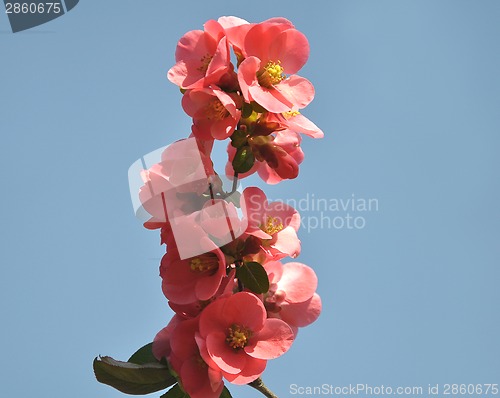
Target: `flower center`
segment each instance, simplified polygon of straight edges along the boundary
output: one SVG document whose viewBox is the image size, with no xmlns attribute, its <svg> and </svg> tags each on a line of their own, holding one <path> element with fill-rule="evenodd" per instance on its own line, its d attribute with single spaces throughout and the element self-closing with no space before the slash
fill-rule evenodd
<svg viewBox="0 0 500 398">
<path fill-rule="evenodd" d="M 212 253 L 207 253 L 191 259 L 189 262 L 190 267 L 193 272 L 201 273 L 207 271 L 212 271 L 218 269 L 219 265 L 219 261 L 216 255 Z"/>
<path fill-rule="evenodd" d="M 229 111 L 227 110 L 219 99 L 215 99 L 211 101 L 210 101 L 205 110 L 206 110 L 206 115 L 207 119 L 212 120 L 221 120 L 228 116 L 229 115 Z"/>
<path fill-rule="evenodd" d="M 259 84 L 264 87 L 269 88 L 281 82 L 285 78 L 284 73 L 284 68 L 280 65 L 280 61 L 275 62 L 269 61 L 257 74 Z"/>
<path fill-rule="evenodd" d="M 300 114 L 300 112 L 295 110 L 291 110 L 283 113 L 281 114 L 287 119 L 289 119 Z"/>
<path fill-rule="evenodd" d="M 228 333 L 226 339 L 226 341 L 230 347 L 236 350 L 243 348 L 247 345 L 252 333 L 250 330 L 241 326 L 234 324 L 228 329 Z"/>
<path fill-rule="evenodd" d="M 201 66 L 196 69 L 202 73 L 206 73 L 206 72 L 211 61 L 213 57 L 209 54 L 207 52 L 207 54 L 203 56 L 200 60 L 201 64 Z"/>
<path fill-rule="evenodd" d="M 261 226 L 261 229 L 265 232 L 270 235 L 273 235 L 278 232 L 282 230 L 284 227 L 283 225 L 278 218 L 270 216 L 269 215 L 265 224 Z"/>
</svg>

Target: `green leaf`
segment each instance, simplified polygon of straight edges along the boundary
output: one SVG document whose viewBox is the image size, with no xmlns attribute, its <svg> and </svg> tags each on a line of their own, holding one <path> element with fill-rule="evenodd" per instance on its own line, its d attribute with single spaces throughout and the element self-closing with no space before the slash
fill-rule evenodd
<svg viewBox="0 0 500 398">
<path fill-rule="evenodd" d="M 236 154 L 232 162 L 232 165 L 235 172 L 240 173 L 244 173 L 250 170 L 254 164 L 255 160 L 252 150 L 249 146 L 243 146 L 237 150 Z"/>
<path fill-rule="evenodd" d="M 152 344 L 154 343 L 150 343 L 146 345 L 145 345 L 138 350 L 129 358 L 128 362 L 140 365 L 151 363 L 159 362 L 153 354 L 152 349 Z"/>
<path fill-rule="evenodd" d="M 160 397 L 161 398 L 190 398 L 188 394 L 182 390 L 178 383 L 177 384 L 173 386 L 173 387 Z"/>
<path fill-rule="evenodd" d="M 110 357 L 105 356 L 94 359 L 93 366 L 96 379 L 101 383 L 109 385 L 122 392 L 127 394 L 138 395 L 142 395 L 163 390 L 177 382 L 174 376 L 172 376 L 167 366 L 161 364 L 157 362 L 139 365 L 133 363 L 117 361 Z"/>
<path fill-rule="evenodd" d="M 247 288 L 256 294 L 267 293 L 269 289 L 269 281 L 267 273 L 264 268 L 260 263 L 254 262 L 246 262 L 236 270 L 236 276 L 243 284 Z"/>
<path fill-rule="evenodd" d="M 232 398 L 232 397 L 228 389 L 226 388 L 228 387 L 224 387 L 224 388 L 219 398 Z"/>
</svg>

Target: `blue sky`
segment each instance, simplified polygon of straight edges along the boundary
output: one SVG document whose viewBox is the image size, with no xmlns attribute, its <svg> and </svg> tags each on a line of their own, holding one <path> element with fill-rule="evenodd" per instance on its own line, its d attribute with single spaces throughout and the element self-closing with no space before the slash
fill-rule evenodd
<svg viewBox="0 0 500 398">
<path fill-rule="evenodd" d="M 177 41 L 187 30 L 200 29 L 205 20 L 232 14 L 256 22 L 275 16 L 286 16 L 308 37 L 311 47 L 310 62 L 299 72 L 316 86 L 316 98 L 304 113 L 326 132 L 324 140 L 303 139 L 305 158 L 298 179 L 265 188 L 270 198 L 369 199 L 377 199 L 378 209 L 370 211 L 303 211 L 304 220 L 325 219 L 323 228 L 301 228 L 302 253 L 298 259 L 316 269 L 324 308 L 319 321 L 301 332 L 290 353 L 269 363 L 263 378 L 280 397 L 291 397 L 290 384 L 307 385 L 363 383 L 372 385 L 421 386 L 450 383 L 500 383 L 499 244 L 500 54 L 498 50 L 500 3 L 495 1 L 396 1 L 182 2 L 111 0 L 104 2 L 84 1 L 63 17 L 23 33 L 11 34 L 6 15 L 0 13 L 0 110 L 0 167 L 2 179 L 0 261 L 0 339 L 4 360 L 0 368 L 2 394 L 15 397 L 118 397 L 123 395 L 93 380 L 91 363 L 98 353 L 124 360 L 166 324 L 172 315 L 161 292 L 158 265 L 162 252 L 157 234 L 143 229 L 133 213 L 127 182 L 128 167 L 138 158 L 189 134 L 191 120 L 181 111 L 179 90 L 166 79 Z M 327 227 L 326 220 L 347 215 L 364 219 L 364 229 Z M 235 398 L 256 397 L 250 387 L 230 388 Z M 216 162 L 223 168 L 224 151 L 218 148 Z"/>
</svg>

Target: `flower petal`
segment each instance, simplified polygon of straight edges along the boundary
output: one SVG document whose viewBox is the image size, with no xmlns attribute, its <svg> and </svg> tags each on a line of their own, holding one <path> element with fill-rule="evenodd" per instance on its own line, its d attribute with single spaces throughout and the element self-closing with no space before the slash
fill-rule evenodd
<svg viewBox="0 0 500 398">
<path fill-rule="evenodd" d="M 277 284 L 281 278 L 281 277 L 283 273 L 283 267 L 284 267 L 282 263 L 278 261 L 269 261 L 264 264 L 264 268 L 268 274 L 270 284 Z"/>
<path fill-rule="evenodd" d="M 220 298 L 213 302 L 208 305 L 203 311 L 200 317 L 199 331 L 201 338 L 206 338 L 209 334 L 215 330 L 224 331 L 231 325 L 224 317 L 224 309 L 226 304 L 227 298 Z"/>
<path fill-rule="evenodd" d="M 240 65 L 238 69 L 238 81 L 240 86 L 241 92 L 246 102 L 250 102 L 252 99 L 249 93 L 249 87 L 255 83 L 257 78 L 256 74 L 260 67 L 261 61 L 256 57 L 251 56 L 245 59 Z"/>
<path fill-rule="evenodd" d="M 152 349 L 153 355 L 159 360 L 166 358 L 170 356 L 171 352 L 170 340 L 172 332 L 182 320 L 182 318 L 176 315 L 174 315 L 167 326 L 158 332 L 155 337 L 153 342 Z"/>
<path fill-rule="evenodd" d="M 300 327 L 304 327 L 314 322 L 320 315 L 322 307 L 320 296 L 315 293 L 311 299 L 301 303 L 287 303 L 286 301 L 281 305 L 280 318 L 292 326 Z"/>
<path fill-rule="evenodd" d="M 224 386 L 222 379 L 216 384 L 212 383 L 208 373 L 209 373 L 210 369 L 200 363 L 196 357 L 191 357 L 183 362 L 180 371 L 181 384 L 184 390 L 189 394 L 190 398 L 219 398 L 220 395 Z M 221 372 L 218 373 L 222 376 Z"/>
<path fill-rule="evenodd" d="M 287 29 L 279 34 L 269 45 L 269 58 L 272 60 L 279 60 L 286 74 L 294 74 L 298 72 L 307 61 L 309 54 L 309 44 L 305 35 L 296 29 Z"/>
<path fill-rule="evenodd" d="M 281 320 L 272 318 L 266 320 L 265 324 L 262 330 L 257 333 L 251 338 L 250 343 L 244 349 L 247 354 L 255 358 L 264 359 L 274 359 L 284 354 L 291 346 L 294 340 L 294 334 L 288 324 Z"/>
<path fill-rule="evenodd" d="M 264 326 L 266 319 L 266 310 L 260 299 L 252 293 L 244 292 L 239 292 L 228 298 L 224 311 L 224 316 L 230 323 L 239 325 L 249 329 L 253 332 L 257 332 Z"/>
<path fill-rule="evenodd" d="M 197 355 L 199 350 L 196 344 L 194 337 L 195 333 L 198 330 L 199 318 L 184 320 L 178 323 L 174 330 L 172 332 L 170 340 L 172 351 L 179 359 L 184 360 L 188 359 L 190 357 Z"/>
<path fill-rule="evenodd" d="M 238 374 L 231 374 L 223 372 L 224 377 L 229 381 L 234 384 L 241 385 L 247 384 L 253 381 L 259 377 L 263 373 L 265 369 L 267 364 L 267 360 L 258 359 L 247 356 L 247 360 L 244 369 Z"/>
<path fill-rule="evenodd" d="M 275 235 L 277 240 L 273 243 L 273 247 L 279 251 L 288 255 L 293 258 L 297 257 L 300 253 L 301 249 L 301 244 L 296 232 L 292 227 L 287 227 Z"/>
<path fill-rule="evenodd" d="M 301 114 L 300 114 L 286 118 L 286 123 L 288 124 L 288 128 L 299 133 L 302 133 L 309 136 L 313 138 L 322 138 L 324 135 L 323 131 L 310 120 Z"/>
<path fill-rule="evenodd" d="M 248 89 L 249 97 L 251 98 L 267 110 L 274 113 L 280 113 L 290 111 L 293 107 L 299 105 L 294 102 L 297 98 L 303 101 L 302 95 L 291 90 L 288 84 L 282 87 L 286 94 L 287 95 L 283 95 L 281 87 L 286 80 L 285 80 L 276 86 L 276 88 L 266 88 L 256 84 L 249 86 Z"/>
<path fill-rule="evenodd" d="M 260 229 L 260 227 L 264 220 L 268 204 L 265 193 L 260 189 L 256 187 L 248 187 L 243 190 L 240 203 L 243 215 L 248 224 L 247 230 L 246 232 L 262 239 L 269 239 L 272 237 Z"/>
<path fill-rule="evenodd" d="M 289 23 L 281 23 L 288 20 L 281 20 L 275 19 L 270 21 L 266 21 L 255 25 L 248 31 L 244 41 L 244 51 L 247 56 L 256 56 L 265 64 L 270 60 L 275 62 L 279 59 L 271 59 L 269 56 L 269 49 L 270 45 L 282 31 L 290 28 Z"/>
<path fill-rule="evenodd" d="M 294 108 L 298 108 L 300 109 L 304 108 L 313 100 L 315 92 L 312 83 L 308 80 L 302 77 L 295 75 L 293 75 L 288 78 L 280 82 L 276 87 L 279 91 L 281 95 L 294 105 Z M 272 111 L 272 112 L 279 113 L 279 112 Z M 292 110 L 292 107 L 288 108 Z M 286 112 L 285 110 L 280 112 Z"/>
<path fill-rule="evenodd" d="M 306 301 L 312 297 L 316 290 L 318 281 L 315 273 L 313 269 L 304 264 L 296 262 L 289 262 L 291 263 L 284 264 L 282 276 L 278 283 L 278 288 L 286 292 L 286 301 L 290 303 L 298 303 Z"/>
<path fill-rule="evenodd" d="M 211 332 L 206 339 L 206 347 L 210 356 L 216 365 L 223 371 L 232 374 L 240 373 L 246 364 L 247 356 L 243 350 L 235 350 L 226 343 L 226 335 L 222 332 Z"/>
</svg>

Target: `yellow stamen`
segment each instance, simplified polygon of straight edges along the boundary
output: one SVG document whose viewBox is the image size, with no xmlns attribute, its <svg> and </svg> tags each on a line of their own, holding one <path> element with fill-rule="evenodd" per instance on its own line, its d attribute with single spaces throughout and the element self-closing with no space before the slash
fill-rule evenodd
<svg viewBox="0 0 500 398">
<path fill-rule="evenodd" d="M 226 338 L 226 341 L 231 348 L 236 349 L 234 350 L 243 348 L 247 345 L 252 334 L 252 332 L 248 329 L 235 324 L 231 326 L 228 330 L 228 334 Z"/>
<path fill-rule="evenodd" d="M 279 59 L 277 62 L 269 61 L 257 74 L 258 80 L 260 85 L 267 88 L 271 88 L 272 86 L 277 84 L 287 77 L 284 74 L 284 68 L 280 64 Z"/>
<path fill-rule="evenodd" d="M 271 216 L 268 216 L 267 220 L 265 224 L 261 226 L 261 229 L 265 232 L 270 235 L 272 235 L 280 231 L 284 228 L 283 224 L 281 223 L 279 219 Z"/>
<path fill-rule="evenodd" d="M 292 117 L 296 116 L 300 114 L 300 112 L 295 110 L 296 111 L 290 110 L 292 111 L 283 112 L 282 115 L 287 119 L 291 118 Z"/>
<path fill-rule="evenodd" d="M 221 120 L 228 116 L 229 115 L 229 111 L 227 110 L 219 99 L 215 99 L 211 101 L 210 101 L 205 110 L 206 110 L 206 115 L 207 119 L 214 120 Z"/>
<path fill-rule="evenodd" d="M 212 253 L 206 253 L 192 259 L 188 262 L 192 271 L 202 273 L 200 272 L 211 271 L 218 269 L 219 265 L 218 259 L 216 255 Z"/>
</svg>

